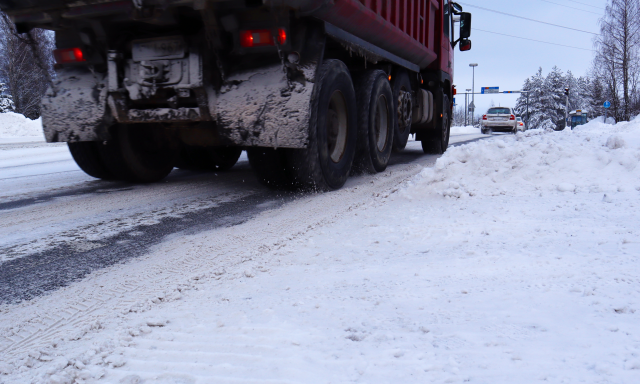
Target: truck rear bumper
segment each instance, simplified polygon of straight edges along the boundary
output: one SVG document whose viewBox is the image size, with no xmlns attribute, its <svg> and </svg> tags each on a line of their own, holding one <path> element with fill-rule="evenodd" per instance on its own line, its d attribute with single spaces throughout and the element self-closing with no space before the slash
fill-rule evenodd
<svg viewBox="0 0 640 384">
<path fill-rule="evenodd" d="M 126 109 L 122 94 L 108 92 L 106 76 L 98 77 L 83 69 L 60 72 L 54 88 L 49 90 L 42 103 L 43 128 L 47 142 L 102 141 L 110 139 L 108 127 L 116 123 L 128 124 L 145 123 L 184 123 L 178 127 L 189 127 L 189 123 L 209 122 L 217 137 L 227 145 L 281 148 L 305 148 L 308 142 L 309 110 L 317 63 L 298 68 L 305 78 L 295 82 L 289 81 L 280 64 L 230 75 L 218 93 L 212 90 L 205 93 L 207 109 L 204 113 L 198 108 Z"/>
</svg>

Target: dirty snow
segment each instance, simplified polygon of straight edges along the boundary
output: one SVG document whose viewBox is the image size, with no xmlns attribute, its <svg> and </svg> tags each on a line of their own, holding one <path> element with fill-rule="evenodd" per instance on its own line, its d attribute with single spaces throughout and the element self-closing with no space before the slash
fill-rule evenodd
<svg viewBox="0 0 640 384">
<path fill-rule="evenodd" d="M 640 227 L 637 215 L 640 195 L 640 121 L 609 126 L 595 121 L 571 131 L 547 132 L 534 130 L 515 135 L 501 135 L 448 150 L 434 165 L 397 185 L 377 184 L 401 172 L 392 170 L 372 180 L 373 190 L 362 184 L 351 184 L 341 191 L 306 198 L 238 226 L 169 240 L 144 259 L 97 273 L 79 283 L 31 302 L 0 308 L 0 350 L 6 356 L 0 363 L 0 382 L 70 383 L 75 382 L 133 383 L 255 383 L 265 382 L 332 383 L 352 382 L 373 383 L 637 383 L 640 379 Z M 54 320 L 61 307 L 70 298 L 88 298 Z M 96 297 L 120 303 L 109 313 Z"/>
</svg>

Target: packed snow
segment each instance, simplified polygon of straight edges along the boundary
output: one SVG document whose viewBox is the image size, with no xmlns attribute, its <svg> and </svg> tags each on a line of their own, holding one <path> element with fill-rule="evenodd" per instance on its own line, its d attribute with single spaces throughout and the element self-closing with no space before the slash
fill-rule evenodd
<svg viewBox="0 0 640 384">
<path fill-rule="evenodd" d="M 599 121 L 561 132 L 534 130 L 514 135 L 499 135 L 448 150 L 435 164 L 400 182 L 371 192 L 360 184 L 348 184 L 343 190 L 302 199 L 237 226 L 167 240 L 145 258 L 102 271 L 50 295 L 17 305 L 0 307 L 0 350 L 6 356 L 0 363 L 0 381 L 8 383 L 213 383 L 293 382 L 298 383 L 536 383 L 637 383 L 640 379 L 640 224 L 637 216 L 640 194 L 640 120 L 610 126 Z M 371 185 L 398 176 L 393 169 L 371 181 Z M 66 310 L 67 300 L 75 305 L 58 322 L 53 314 Z M 119 304 L 112 307 L 97 304 L 99 296 Z"/>
<path fill-rule="evenodd" d="M 481 134 L 480 128 L 477 128 L 473 126 L 453 126 L 455 127 L 451 127 L 451 131 L 450 134 L 453 135 L 474 134 Z"/>
<path fill-rule="evenodd" d="M 33 141 L 44 141 L 41 119 L 33 120 L 27 118 L 20 114 L 12 112 L 7 112 L 5 113 L 0 113 L 0 144 L 5 143 Z"/>
</svg>

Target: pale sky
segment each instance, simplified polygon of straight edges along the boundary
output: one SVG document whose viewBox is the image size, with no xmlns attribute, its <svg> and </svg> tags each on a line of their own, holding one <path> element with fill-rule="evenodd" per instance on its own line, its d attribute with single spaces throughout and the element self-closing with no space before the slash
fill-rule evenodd
<svg viewBox="0 0 640 384">
<path fill-rule="evenodd" d="M 590 51 L 557 46 L 484 32 L 483 30 L 586 49 L 593 49 L 593 35 L 517 18 L 472 7 L 473 5 L 518 16 L 595 33 L 599 33 L 599 20 L 603 15 L 607 0 L 460 0 L 465 12 L 472 12 L 472 51 L 462 53 L 456 46 L 454 70 L 454 83 L 460 93 L 472 88 L 472 69 L 468 65 L 473 62 L 478 64 L 475 70 L 475 91 L 480 92 L 481 87 L 500 87 L 500 91 L 511 91 L 520 90 L 525 79 L 535 74 L 540 66 L 545 76 L 555 64 L 565 73 L 570 69 L 575 77 L 586 75 L 590 67 L 594 53 Z M 475 95 L 476 114 L 484 113 L 493 101 L 496 105 L 514 107 L 518 95 Z M 458 95 L 455 102 L 460 106 L 464 105 L 464 95 Z"/>
</svg>

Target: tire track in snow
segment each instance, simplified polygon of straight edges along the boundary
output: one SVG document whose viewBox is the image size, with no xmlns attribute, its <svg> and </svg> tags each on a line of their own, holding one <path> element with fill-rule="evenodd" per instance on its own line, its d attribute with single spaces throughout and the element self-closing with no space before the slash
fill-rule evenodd
<svg viewBox="0 0 640 384">
<path fill-rule="evenodd" d="M 19 365 L 30 354 L 40 356 L 39 351 L 52 345 L 80 339 L 86 334 L 102 327 L 102 322 L 108 322 L 132 312 L 143 312 L 157 304 L 180 298 L 180 289 L 192 289 L 199 279 L 217 279 L 229 269 L 251 260 L 253 256 L 283 247 L 289 242 L 320 226 L 340 220 L 342 214 L 395 192 L 398 185 L 417 174 L 424 166 L 435 162 L 437 156 L 422 157 L 418 163 L 391 167 L 385 172 L 377 175 L 350 179 L 341 191 L 308 196 L 289 202 L 285 207 L 267 211 L 267 206 L 257 218 L 233 223 L 229 226 L 199 235 L 197 243 L 191 243 L 193 238 L 184 236 L 167 241 L 150 254 L 131 261 L 96 271 L 85 280 L 58 290 L 53 296 L 46 296 L 16 305 L 0 305 L 0 351 L 8 364 Z M 50 299 L 55 299 L 58 308 L 66 308 L 66 312 L 51 313 Z M 148 250 L 151 244 L 146 244 L 138 250 L 141 254 Z"/>
<path fill-rule="evenodd" d="M 343 213 L 356 209 L 372 200 L 372 195 L 382 196 L 394 192 L 399 184 L 419 172 L 421 167 L 413 165 L 401 170 L 391 170 L 360 183 L 353 181 L 341 191 L 311 196 L 293 201 L 284 208 L 264 212 L 257 218 L 232 227 L 227 227 L 205 233 L 198 243 L 190 244 L 190 237 L 182 237 L 169 242 L 150 256 L 142 257 L 125 265 L 117 265 L 101 271 L 79 283 L 63 288 L 54 294 L 58 307 L 68 309 L 69 313 L 50 313 L 49 296 L 2 310 L 5 314 L 12 312 L 0 324 L 0 352 L 9 360 L 18 359 L 35 350 L 44 348 L 61 339 L 77 339 L 103 321 L 117 314 L 121 316 L 127 313 L 144 311 L 155 304 L 179 297 L 178 285 L 193 285 L 194 277 L 215 278 L 216 274 L 250 260 L 252 256 L 283 247 L 289 241 L 305 234 L 316 227 L 339 220 Z M 123 277 L 113 282 L 112 274 Z"/>
</svg>

